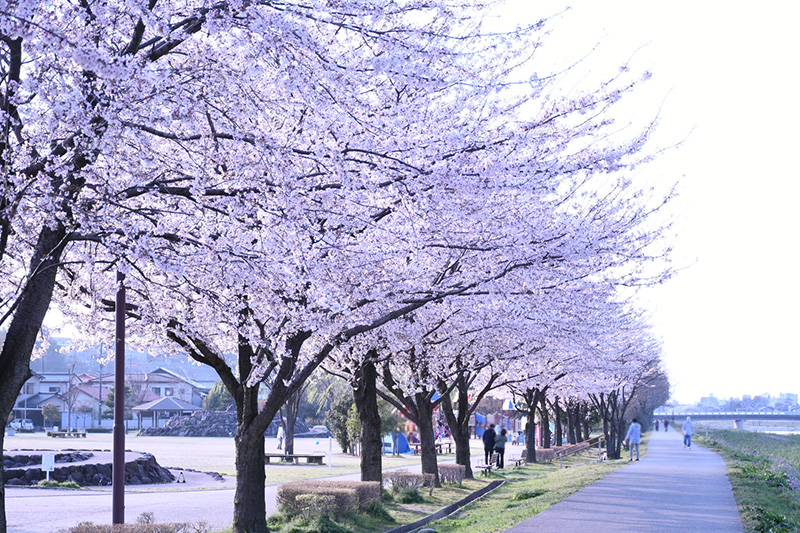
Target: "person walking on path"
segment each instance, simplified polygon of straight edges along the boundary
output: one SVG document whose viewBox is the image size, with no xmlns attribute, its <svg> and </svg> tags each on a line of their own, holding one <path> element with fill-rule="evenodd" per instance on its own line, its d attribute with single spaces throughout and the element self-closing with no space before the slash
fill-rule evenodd
<svg viewBox="0 0 800 533">
<path fill-rule="evenodd" d="M 284 429 L 282 424 L 278 426 L 277 437 L 278 442 L 277 449 L 282 449 L 282 447 L 284 439 Z"/>
<path fill-rule="evenodd" d="M 494 451 L 496 434 L 494 424 L 490 424 L 488 429 L 486 429 L 482 437 L 484 445 L 485 455 L 485 464 L 489 465 L 491 460 L 491 456 Z"/>
<path fill-rule="evenodd" d="M 689 416 L 687 416 L 686 421 L 683 423 L 682 428 L 684 448 L 691 448 L 692 441 L 692 437 L 694 430 L 694 425 Z"/>
<path fill-rule="evenodd" d="M 627 433 L 625 439 L 629 444 L 630 457 L 629 461 L 633 461 L 634 446 L 636 450 L 636 461 L 640 461 L 639 446 L 641 438 L 641 426 L 634 417 Z"/>
<path fill-rule="evenodd" d="M 497 454 L 498 452 L 498 468 L 500 469 L 504 468 L 504 458 L 505 446 L 508 440 L 507 435 L 507 430 L 504 428 L 502 428 L 499 435 L 496 436 L 495 441 L 495 445 L 494 449 Z"/>
<path fill-rule="evenodd" d="M 664 429 L 665 433 L 666 432 L 668 431 L 669 421 L 669 420 L 665 418 L 663 421 Z"/>
<path fill-rule="evenodd" d="M 659 431 L 659 422 L 660 422 L 657 418 L 654 422 L 654 429 L 656 432 Z"/>
</svg>

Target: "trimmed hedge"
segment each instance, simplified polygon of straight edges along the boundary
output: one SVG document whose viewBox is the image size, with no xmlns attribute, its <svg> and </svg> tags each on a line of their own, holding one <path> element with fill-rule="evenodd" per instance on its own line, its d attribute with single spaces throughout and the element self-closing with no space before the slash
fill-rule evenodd
<svg viewBox="0 0 800 533">
<path fill-rule="evenodd" d="M 449 482 L 461 485 L 465 477 L 466 472 L 466 468 L 464 465 L 452 464 L 441 464 L 439 467 L 439 476 L 441 482 Z"/>
<path fill-rule="evenodd" d="M 295 501 L 298 512 L 307 519 L 311 519 L 315 516 L 324 516 L 331 517 L 336 516 L 337 510 L 337 505 L 336 496 L 329 494 L 300 494 L 296 497 Z"/>
<path fill-rule="evenodd" d="M 318 503 L 325 506 L 332 505 L 336 508 L 331 512 L 336 516 L 342 516 L 358 511 L 363 511 L 373 504 L 381 502 L 381 487 L 379 482 L 321 481 L 315 482 L 299 481 L 284 484 L 279 488 L 277 501 L 280 510 L 291 515 L 302 514 L 306 512 L 314 500 L 300 496 L 330 496 L 334 499 L 324 498 Z M 319 508 L 313 510 L 319 514 Z"/>
<path fill-rule="evenodd" d="M 425 478 L 423 474 L 418 474 L 405 471 L 394 471 L 390 472 L 384 473 L 383 477 L 384 481 L 389 483 L 393 492 L 396 493 L 406 490 L 418 490 L 424 486 L 425 486 Z"/>
</svg>

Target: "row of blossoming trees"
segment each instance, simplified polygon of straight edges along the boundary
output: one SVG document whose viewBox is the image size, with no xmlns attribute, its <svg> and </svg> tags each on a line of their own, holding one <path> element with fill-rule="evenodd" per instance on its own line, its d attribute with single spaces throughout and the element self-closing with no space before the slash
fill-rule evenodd
<svg viewBox="0 0 800 533">
<path fill-rule="evenodd" d="M 284 402 L 323 366 L 350 379 L 364 427 L 363 478 L 381 479 L 376 397 L 383 395 L 421 426 L 423 470 L 436 473 L 430 426 L 433 393 L 439 392 L 458 445 L 458 461 L 469 464 L 465 417 L 477 398 L 500 386 L 511 387 L 528 409 L 556 395 L 571 405 L 589 401 L 606 411 L 613 446 L 626 400 L 658 373 L 658 347 L 631 301 L 635 287 L 659 282 L 668 275 L 661 211 L 669 197 L 631 179 L 632 169 L 648 159 L 649 122 L 636 131 L 613 122 L 615 105 L 643 79 L 621 69 L 587 92 L 563 91 L 558 76 L 537 74 L 535 61 L 547 24 L 542 21 L 506 33 L 479 2 L 374 0 L 227 0 L 130 0 L 115 2 L 17 0 L 0 4 L 0 325 L 7 330 L 0 357 L 0 417 L 6 416 L 29 373 L 30 356 L 51 301 L 91 335 L 108 335 L 117 270 L 127 275 L 129 335 L 140 342 L 180 351 L 214 368 L 233 397 L 237 408 L 235 531 L 265 532 L 263 433 Z M 4 493 L 0 492 L 0 532 L 5 533 Z M 267 383 L 267 400 L 257 400 Z M 237 354 L 232 366 L 223 355 Z"/>
</svg>

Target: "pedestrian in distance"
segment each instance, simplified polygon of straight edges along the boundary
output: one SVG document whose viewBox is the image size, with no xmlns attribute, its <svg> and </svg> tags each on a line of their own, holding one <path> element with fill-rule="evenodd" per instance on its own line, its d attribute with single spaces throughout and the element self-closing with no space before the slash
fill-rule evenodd
<svg viewBox="0 0 800 533">
<path fill-rule="evenodd" d="M 284 431 L 283 425 L 279 425 L 277 433 L 278 444 L 277 449 L 282 449 L 282 447 L 284 439 L 285 432 Z"/>
<path fill-rule="evenodd" d="M 641 426 L 634 417 L 632 421 L 625 438 L 629 443 L 630 458 L 629 461 L 633 461 L 634 447 L 636 451 L 636 461 L 640 461 L 639 450 L 639 446 L 641 438 Z"/>
<path fill-rule="evenodd" d="M 665 418 L 663 421 L 664 429 L 665 433 L 667 430 L 668 432 L 669 420 Z"/>
<path fill-rule="evenodd" d="M 660 422 L 657 418 L 654 423 L 654 427 L 656 432 L 659 431 L 659 424 Z"/>
<path fill-rule="evenodd" d="M 694 430 L 694 425 L 689 415 L 686 419 L 682 426 L 682 431 L 684 439 L 684 448 L 691 448 L 692 437 Z"/>
<path fill-rule="evenodd" d="M 488 429 L 485 430 L 482 439 L 483 439 L 485 454 L 485 464 L 489 465 L 491 460 L 491 456 L 494 450 L 495 444 L 496 433 L 494 424 L 490 424 Z"/>
<path fill-rule="evenodd" d="M 499 435 L 496 436 L 495 441 L 495 445 L 494 449 L 498 456 L 498 468 L 500 469 L 504 468 L 504 458 L 505 446 L 508 440 L 507 435 L 507 430 L 504 428 L 502 428 Z"/>
</svg>

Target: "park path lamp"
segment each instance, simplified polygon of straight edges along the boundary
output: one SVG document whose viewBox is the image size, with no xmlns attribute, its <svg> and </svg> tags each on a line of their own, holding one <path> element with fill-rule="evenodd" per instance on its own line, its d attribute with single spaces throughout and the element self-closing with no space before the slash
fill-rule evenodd
<svg viewBox="0 0 800 533">
<path fill-rule="evenodd" d="M 124 493 L 125 471 L 125 430 L 124 409 L 125 333 L 125 317 L 126 295 L 124 281 L 125 275 L 118 271 L 116 276 L 117 286 L 115 309 L 115 380 L 113 440 L 112 481 L 112 524 L 124 524 Z"/>
</svg>

